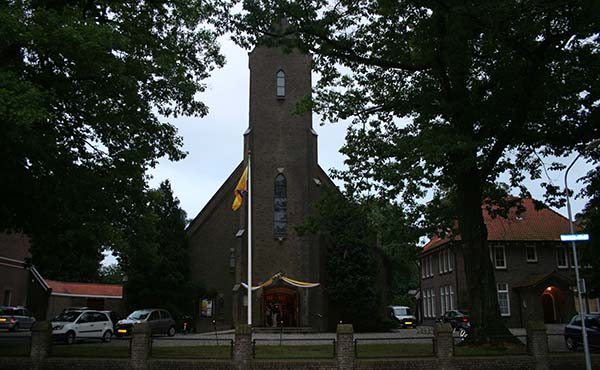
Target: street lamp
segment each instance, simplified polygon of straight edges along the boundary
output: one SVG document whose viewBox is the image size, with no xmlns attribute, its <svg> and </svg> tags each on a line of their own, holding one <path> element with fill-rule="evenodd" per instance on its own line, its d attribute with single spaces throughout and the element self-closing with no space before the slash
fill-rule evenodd
<svg viewBox="0 0 600 370">
<path fill-rule="evenodd" d="M 585 316 L 582 295 L 582 286 L 579 271 L 577 252 L 576 250 L 575 241 L 571 241 L 571 243 L 575 268 L 577 284 L 577 289 L 579 305 L 579 312 L 581 319 L 581 326 L 584 348 L 586 364 L 586 370 L 592 370 L 591 363 L 587 332 L 585 324 Z M 565 193 L 567 202 L 567 206 L 570 230 L 571 235 L 575 233 L 570 202 L 569 190 L 567 180 L 569 171 L 585 150 L 590 149 L 600 144 L 600 140 L 596 139 L 588 144 L 581 153 L 580 152 L 567 168 L 564 179 L 565 185 Z"/>
</svg>

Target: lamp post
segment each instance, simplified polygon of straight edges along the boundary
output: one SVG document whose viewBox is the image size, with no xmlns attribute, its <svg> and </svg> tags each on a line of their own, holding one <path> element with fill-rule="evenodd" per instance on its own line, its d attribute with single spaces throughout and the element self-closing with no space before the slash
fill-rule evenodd
<svg viewBox="0 0 600 370">
<path fill-rule="evenodd" d="M 577 289 L 579 305 L 579 312 L 581 319 L 581 326 L 584 348 L 586 364 L 586 370 L 592 370 L 591 363 L 587 332 L 585 324 L 585 315 L 582 294 L 582 286 L 579 271 L 577 252 L 575 244 L 575 241 L 571 241 L 572 250 L 577 283 Z M 581 157 L 582 153 L 579 153 L 566 170 L 564 178 L 565 186 L 565 191 L 570 230 L 571 234 L 575 234 L 570 201 L 569 190 L 567 181 L 569 172 L 577 160 Z M 600 144 L 600 140 L 594 140 L 587 145 L 584 149 L 584 151 Z"/>
</svg>

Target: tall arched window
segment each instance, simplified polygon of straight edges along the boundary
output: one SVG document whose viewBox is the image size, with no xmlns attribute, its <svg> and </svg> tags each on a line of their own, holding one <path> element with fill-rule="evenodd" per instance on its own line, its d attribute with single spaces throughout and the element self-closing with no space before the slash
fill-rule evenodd
<svg viewBox="0 0 600 370">
<path fill-rule="evenodd" d="M 279 70 L 276 75 L 276 95 L 278 98 L 285 97 L 285 74 L 283 70 Z"/>
<path fill-rule="evenodd" d="M 280 239 L 286 238 L 287 233 L 287 188 L 286 179 L 283 174 L 279 174 L 275 177 L 274 190 L 274 237 Z"/>
</svg>

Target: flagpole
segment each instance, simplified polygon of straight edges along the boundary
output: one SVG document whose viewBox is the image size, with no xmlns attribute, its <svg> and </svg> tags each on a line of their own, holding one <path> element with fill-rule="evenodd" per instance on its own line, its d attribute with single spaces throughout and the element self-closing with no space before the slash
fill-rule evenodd
<svg viewBox="0 0 600 370">
<path fill-rule="evenodd" d="M 252 324 L 252 222 L 251 215 L 252 203 L 251 188 L 252 184 L 251 179 L 251 154 L 248 150 L 248 193 L 248 201 L 247 205 L 248 209 L 248 233 L 247 231 L 248 239 L 248 249 L 247 284 L 247 290 L 248 288 L 247 297 L 248 297 L 247 302 L 247 323 L 250 327 Z"/>
</svg>

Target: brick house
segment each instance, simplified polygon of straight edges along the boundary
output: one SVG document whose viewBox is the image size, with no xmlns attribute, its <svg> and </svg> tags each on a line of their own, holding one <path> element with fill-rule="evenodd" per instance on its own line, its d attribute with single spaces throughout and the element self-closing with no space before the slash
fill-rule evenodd
<svg viewBox="0 0 600 370">
<path fill-rule="evenodd" d="M 524 327 L 529 319 L 542 320 L 547 323 L 565 323 L 577 312 L 576 287 L 573 259 L 570 245 L 560 241 L 560 234 L 569 233 L 569 222 L 565 217 L 538 203 L 539 210 L 535 209 L 535 200 L 528 198 L 521 201 L 525 211 L 518 214 L 514 208 L 510 210 L 508 217 L 491 217 L 484 209 L 484 221 L 488 230 L 488 240 L 490 255 L 495 271 L 498 299 L 501 313 L 508 327 Z M 418 258 L 420 265 L 420 286 L 419 299 L 420 319 L 425 324 L 430 324 L 447 310 L 460 308 L 469 309 L 469 303 L 464 274 L 464 259 L 460 248 L 461 240 L 459 236 L 442 238 L 434 237 L 424 246 Z M 598 312 L 598 299 L 591 299 L 586 302 L 588 312 Z"/>
<path fill-rule="evenodd" d="M 122 296 L 122 285 L 63 282 L 44 279 L 38 270 L 31 264 L 30 245 L 29 237 L 21 233 L 0 233 L 0 291 L 2 295 L 0 305 L 9 306 L 26 306 L 38 320 L 52 318 L 62 311 L 65 307 L 86 306 L 94 309 L 118 311 L 121 315 L 125 314 L 125 306 Z"/>
<path fill-rule="evenodd" d="M 243 159 L 186 229 L 190 245 L 191 276 L 193 280 L 207 289 L 207 297 L 201 297 L 196 319 L 197 331 L 212 330 L 214 321 L 218 328 L 230 328 L 246 322 L 247 302 L 246 290 L 243 286 L 247 279 L 247 232 L 246 228 L 247 200 L 237 212 L 231 211 L 235 187 L 246 166 L 246 152 L 252 152 L 252 204 L 253 286 L 263 282 L 278 273 L 301 282 L 321 283 L 319 287 L 303 288 L 279 281 L 253 293 L 253 326 L 271 326 L 269 310 L 277 306 L 278 318 L 284 326 L 312 328 L 322 330 L 332 321 L 328 313 L 326 294 L 322 285 L 325 280 L 323 263 L 324 247 L 319 238 L 309 236 L 301 237 L 295 232 L 295 226 L 303 223 L 311 208 L 310 204 L 319 198 L 323 185 L 335 186 L 317 161 L 317 134 L 312 127 L 312 116 L 311 112 L 293 113 L 298 103 L 311 95 L 311 56 L 297 51 L 287 52 L 277 48 L 257 46 L 249 54 L 250 83 L 249 126 L 243 137 Z"/>
<path fill-rule="evenodd" d="M 0 233 L 0 292 L 2 295 L 0 305 L 9 306 L 16 306 L 20 305 L 25 306 L 27 303 L 27 296 L 30 272 L 29 271 L 30 260 L 29 247 L 29 239 L 24 235 L 20 233 Z"/>
</svg>

